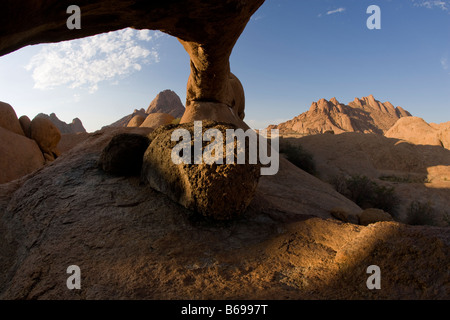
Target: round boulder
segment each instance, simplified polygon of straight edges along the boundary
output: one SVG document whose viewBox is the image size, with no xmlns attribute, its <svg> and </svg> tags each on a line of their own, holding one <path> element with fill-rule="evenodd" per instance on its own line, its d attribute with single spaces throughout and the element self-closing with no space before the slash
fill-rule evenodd
<svg viewBox="0 0 450 320">
<path fill-rule="evenodd" d="M 260 175 L 260 164 L 249 164 L 247 160 L 244 164 L 237 164 L 237 143 L 235 142 L 231 152 L 234 157 L 232 164 L 226 164 L 226 129 L 237 129 L 234 125 L 208 121 L 202 121 L 201 131 L 195 128 L 193 123 L 177 125 L 167 125 L 156 130 L 149 136 L 150 144 L 144 155 L 141 180 L 148 183 L 152 188 L 165 194 L 170 198 L 190 210 L 205 217 L 217 220 L 229 220 L 243 215 L 254 196 Z M 194 137 L 198 137 L 197 141 L 201 140 L 198 134 L 194 136 L 195 132 L 201 132 L 202 136 L 210 129 L 217 129 L 222 134 L 222 140 L 214 138 L 211 142 L 206 142 L 203 137 L 203 143 L 194 142 Z M 194 161 L 195 150 L 199 150 L 200 145 L 202 159 Z M 187 157 L 182 161 L 173 161 L 172 150 L 180 157 Z M 172 135 L 177 136 L 184 132 L 187 136 L 183 135 L 182 139 L 172 141 Z M 248 160 L 249 146 L 246 142 L 245 155 Z M 184 145 L 181 151 L 180 145 Z M 211 147 L 213 144 L 218 147 Z"/>
<path fill-rule="evenodd" d="M 363 211 L 359 214 L 359 224 L 365 226 L 366 226 L 373 223 L 384 221 L 393 221 L 393 220 L 392 216 L 388 213 L 383 211 L 384 210 L 374 208 L 370 208 Z"/>
<path fill-rule="evenodd" d="M 20 135 L 25 136 L 15 112 L 11 105 L 8 104 L 0 101 L 0 127 L 2 127 L 5 129 Z"/>
<path fill-rule="evenodd" d="M 142 166 L 143 156 L 149 144 L 149 138 L 139 134 L 121 133 L 113 137 L 108 145 L 102 151 L 99 161 L 99 166 L 106 172 L 118 175 L 139 175 Z"/>
<path fill-rule="evenodd" d="M 50 155 L 58 155 L 57 146 L 61 138 L 61 134 L 60 131 L 49 119 L 37 116 L 31 121 L 30 130 L 30 134 L 32 139 L 36 141 L 43 153 L 47 153 Z"/>
<path fill-rule="evenodd" d="M 146 119 L 142 116 L 138 114 L 137 114 L 130 120 L 127 126 L 128 127 L 140 127 L 141 125 L 145 120 Z"/>
<path fill-rule="evenodd" d="M 8 182 L 19 178 L 35 171 L 44 165 L 44 157 L 36 142 L 21 135 L 16 134 L 10 131 L 0 127 L 0 184 Z"/>
<path fill-rule="evenodd" d="M 144 122 L 139 126 L 142 127 L 146 127 L 155 129 L 161 126 L 169 124 L 175 119 L 172 115 L 163 113 L 152 113 L 147 116 L 147 117 Z"/>
<path fill-rule="evenodd" d="M 28 116 L 24 115 L 20 117 L 19 120 L 20 125 L 26 137 L 31 138 L 31 121 Z"/>
</svg>

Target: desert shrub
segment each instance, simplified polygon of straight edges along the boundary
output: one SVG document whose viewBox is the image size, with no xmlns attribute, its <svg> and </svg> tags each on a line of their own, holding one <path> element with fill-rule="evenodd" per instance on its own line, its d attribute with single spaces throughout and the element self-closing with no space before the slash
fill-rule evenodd
<svg viewBox="0 0 450 320">
<path fill-rule="evenodd" d="M 329 183 L 340 193 L 344 195 L 347 193 L 347 179 L 344 174 L 339 174 L 334 176 L 333 176 L 329 179 Z"/>
<path fill-rule="evenodd" d="M 347 179 L 346 183 L 347 187 L 347 192 L 346 196 L 360 206 L 360 207 L 365 208 L 374 207 L 370 205 L 375 195 L 374 193 L 376 188 L 375 183 L 371 181 L 368 177 L 364 176 L 354 175 Z"/>
<path fill-rule="evenodd" d="M 330 182 L 338 192 L 342 194 L 354 202 L 363 209 L 372 208 L 377 208 L 389 213 L 394 216 L 397 214 L 398 205 L 400 201 L 393 187 L 382 186 L 373 181 L 366 176 L 354 175 L 350 177 L 346 177 L 342 175 L 339 175 L 331 178 Z"/>
<path fill-rule="evenodd" d="M 374 208 L 382 209 L 383 211 L 388 212 L 393 216 L 396 217 L 398 208 L 400 201 L 400 199 L 395 192 L 395 187 L 389 187 L 377 185 L 375 187 L 373 201 L 372 199 L 372 204 Z"/>
<path fill-rule="evenodd" d="M 314 175 L 317 173 L 315 164 L 313 156 L 302 148 L 300 145 L 295 146 L 287 142 L 282 142 L 284 143 L 280 143 L 280 153 L 283 153 L 289 161 L 301 169 L 309 173 Z"/>
<path fill-rule="evenodd" d="M 450 226 L 450 214 L 447 212 L 446 211 L 443 215 L 443 220 L 448 224 L 446 225 Z"/>
<path fill-rule="evenodd" d="M 180 123 L 181 119 L 182 118 L 177 118 L 173 120 L 172 120 L 171 124 L 178 125 Z"/>
<path fill-rule="evenodd" d="M 406 222 L 412 225 L 435 225 L 435 210 L 430 202 L 426 202 L 412 201 L 409 206 L 407 211 L 407 215 Z"/>
</svg>

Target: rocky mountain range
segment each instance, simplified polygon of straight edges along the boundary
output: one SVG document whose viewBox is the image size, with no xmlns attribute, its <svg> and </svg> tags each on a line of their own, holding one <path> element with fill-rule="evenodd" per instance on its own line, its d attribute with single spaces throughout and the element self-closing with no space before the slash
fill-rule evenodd
<svg viewBox="0 0 450 320">
<path fill-rule="evenodd" d="M 313 102 L 309 110 L 286 122 L 276 125 L 269 126 L 269 129 L 279 129 L 281 133 L 299 133 L 304 135 L 323 133 L 328 131 L 332 131 L 337 134 L 345 132 L 354 132 L 383 134 L 389 130 L 400 118 L 412 116 L 409 112 L 400 107 L 395 107 L 389 102 L 381 102 L 375 99 L 373 95 L 361 99 L 356 98 L 351 102 L 346 105 L 341 103 L 334 97 L 330 100 L 322 99 L 316 102 Z"/>
<path fill-rule="evenodd" d="M 80 119 L 78 118 L 74 118 L 70 124 L 65 123 L 67 122 L 62 121 L 57 117 L 55 113 L 51 113 L 50 115 L 45 115 L 47 114 L 40 113 L 38 116 L 42 118 L 45 118 L 51 121 L 59 130 L 61 134 L 82 133 L 86 132 L 86 131 Z"/>
</svg>

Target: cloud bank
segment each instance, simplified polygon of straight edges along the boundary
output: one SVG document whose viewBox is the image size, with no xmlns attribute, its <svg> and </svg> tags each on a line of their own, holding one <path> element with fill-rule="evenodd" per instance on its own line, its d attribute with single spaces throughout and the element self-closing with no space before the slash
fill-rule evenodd
<svg viewBox="0 0 450 320">
<path fill-rule="evenodd" d="M 148 49 L 155 40 L 160 37 L 162 33 L 145 30 L 136 30 L 128 28 L 119 31 L 107 33 L 81 39 L 46 45 L 33 57 L 25 68 L 32 73 L 32 77 L 34 81 L 34 88 L 41 89 L 52 89 L 62 85 L 71 88 L 85 88 L 91 93 L 98 91 L 98 85 L 104 81 L 116 80 L 141 70 L 142 66 L 153 63 L 157 63 L 159 59 L 157 50 L 153 47 Z"/>
</svg>

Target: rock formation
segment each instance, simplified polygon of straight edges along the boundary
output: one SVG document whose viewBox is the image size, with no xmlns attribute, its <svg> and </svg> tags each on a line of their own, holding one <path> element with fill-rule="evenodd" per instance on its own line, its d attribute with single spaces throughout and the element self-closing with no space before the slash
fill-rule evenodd
<svg viewBox="0 0 450 320">
<path fill-rule="evenodd" d="M 44 165 L 44 159 L 43 155 L 35 141 L 24 136 L 5 129 L 0 126 L 0 184 L 14 180 L 31 173 L 40 168 Z"/>
<path fill-rule="evenodd" d="M 150 104 L 146 111 L 147 114 L 158 113 L 162 113 L 169 114 L 175 118 L 180 118 L 183 116 L 185 109 L 178 95 L 174 91 L 170 90 L 164 90 L 158 94 Z"/>
<path fill-rule="evenodd" d="M 62 121 L 57 117 L 55 113 L 51 113 L 50 116 L 49 116 L 45 114 L 41 113 L 37 115 L 41 118 L 46 118 L 50 120 L 59 130 L 61 134 L 65 134 L 80 133 L 86 132 L 86 131 L 80 119 L 78 118 L 73 119 L 71 123 L 67 124 L 66 122 Z"/>
<path fill-rule="evenodd" d="M 147 137 L 137 134 L 130 134 L 124 133 L 113 137 L 109 143 L 102 152 L 99 161 L 99 166 L 106 172 L 118 175 L 140 175 L 143 160 L 143 156 L 148 147 L 150 141 Z"/>
<path fill-rule="evenodd" d="M 311 135 L 298 138 L 285 138 L 290 144 L 295 145 L 299 144 L 307 152 L 313 156 L 318 176 L 324 181 L 331 181 L 339 177 L 348 177 L 356 175 L 366 176 L 380 185 L 395 188 L 395 192 L 400 200 L 398 208 L 397 221 L 406 222 L 409 208 L 412 201 L 419 201 L 423 203 L 430 203 L 436 213 L 436 224 L 443 226 L 447 226 L 446 215 L 450 216 L 450 150 L 438 146 L 413 144 L 406 141 L 373 134 L 351 133 L 345 133 L 336 135 Z"/>
<path fill-rule="evenodd" d="M 260 175 L 260 164 L 226 164 L 227 151 L 225 140 L 218 145 L 222 152 L 218 159 L 222 164 L 207 164 L 203 158 L 202 164 L 193 165 L 194 153 L 189 158 L 189 164 L 175 164 L 172 159 L 172 149 L 180 142 L 172 141 L 172 133 L 179 129 L 188 131 L 193 139 L 188 143 L 189 149 L 194 148 L 194 124 L 164 126 L 158 129 L 150 135 L 150 145 L 145 153 L 142 174 L 142 179 L 147 182 L 153 188 L 167 195 L 168 197 L 194 212 L 209 218 L 220 220 L 228 220 L 242 216 L 253 198 Z M 237 129 L 231 125 L 226 125 L 210 121 L 204 121 L 202 125 L 203 134 L 207 130 L 213 128 L 219 130 L 226 138 L 226 129 Z M 201 152 L 205 154 L 206 145 L 201 146 Z M 248 155 L 248 146 L 245 154 Z M 237 153 L 236 148 L 233 154 Z"/>
<path fill-rule="evenodd" d="M 124 117 L 110 125 L 107 127 L 146 127 L 155 129 L 159 126 L 171 123 L 176 118 L 181 118 L 185 110 L 178 95 L 174 91 L 166 90 L 161 92 L 155 97 L 146 111 L 143 108 L 139 110 L 135 109 L 133 113 Z"/>
<path fill-rule="evenodd" d="M 24 115 L 19 118 L 19 122 L 24 133 L 26 137 L 31 138 L 31 121 L 28 116 Z"/>
<path fill-rule="evenodd" d="M 31 138 L 36 141 L 39 147 L 43 153 L 47 160 L 51 161 L 57 158 L 60 154 L 57 148 L 59 142 L 61 138 L 61 134 L 58 128 L 48 119 L 44 117 L 40 117 L 38 114 L 31 122 L 30 129 Z"/>
<path fill-rule="evenodd" d="M 0 127 L 2 127 L 5 129 L 20 135 L 25 136 L 19 121 L 15 112 L 13 108 L 8 104 L 0 101 Z"/>
<path fill-rule="evenodd" d="M 44 165 L 44 158 L 36 141 L 32 140 L 29 135 L 25 135 L 22 125 L 25 125 L 25 132 L 29 132 L 29 127 L 27 127 L 27 122 L 28 118 L 21 117 L 21 121 L 19 121 L 13 108 L 7 103 L 0 102 L 0 184 L 14 180 L 30 173 L 40 168 Z"/>
<path fill-rule="evenodd" d="M 168 2 L 139 0 L 132 1 L 106 0 L 97 0 L 79 4 L 83 16 L 82 28 L 77 30 L 68 30 L 66 23 L 68 16 L 66 12 L 70 2 L 51 0 L 44 3 L 31 0 L 22 1 L 19 6 L 14 0 L 5 0 L 0 3 L 0 19 L 2 26 L 0 33 L 0 55 L 4 55 L 27 45 L 75 39 L 130 27 L 142 29 L 160 30 L 178 38 L 190 56 L 191 73 L 188 80 L 186 100 L 186 111 L 181 122 L 209 119 L 234 123 L 239 126 L 246 127 L 242 120 L 232 112 L 233 102 L 237 100 L 230 76 L 230 68 L 229 57 L 236 42 L 252 15 L 262 4 L 265 0 L 231 0 L 224 2 L 206 2 L 198 0 L 177 0 Z"/>
<path fill-rule="evenodd" d="M 374 223 L 384 221 L 394 221 L 394 220 L 390 214 L 385 212 L 382 210 L 374 208 L 370 208 L 363 211 L 358 215 L 359 219 L 359 223 L 362 225 L 367 226 Z"/>
<path fill-rule="evenodd" d="M 329 101 L 322 99 L 317 102 L 313 102 L 308 112 L 303 113 L 291 120 L 277 125 L 270 126 L 269 129 L 279 129 L 281 133 L 290 133 L 311 134 L 324 133 L 328 131 L 332 131 L 337 134 L 345 132 L 357 132 L 383 134 L 393 126 L 399 118 L 411 116 L 408 112 L 399 107 L 395 108 L 388 102 L 382 103 L 378 101 L 372 95 L 361 99 L 355 98 L 355 100 L 346 105 L 339 103 L 334 97 Z"/>
<path fill-rule="evenodd" d="M 163 113 L 152 113 L 147 116 L 145 120 L 140 126 L 140 127 L 144 127 L 151 128 L 155 129 L 162 125 L 166 125 L 171 123 L 175 118 L 172 115 Z"/>
<path fill-rule="evenodd" d="M 127 127 L 131 120 L 137 116 L 142 117 L 145 121 L 145 119 L 147 116 L 147 115 L 144 109 L 142 108 L 139 110 L 135 109 L 132 114 L 130 114 L 109 125 L 102 128 L 103 129 L 107 127 Z M 131 127 L 134 127 L 134 124 L 132 124 Z"/>
<path fill-rule="evenodd" d="M 401 139 L 415 144 L 441 146 L 450 150 L 450 122 L 439 124 L 429 124 L 421 118 L 417 117 L 406 117 L 398 120 L 390 130 L 386 132 L 385 136 L 391 138 Z"/>
<path fill-rule="evenodd" d="M 281 159 L 278 175 L 261 177 L 254 197 L 242 219 L 228 223 L 214 224 L 193 220 L 188 210 L 172 201 L 168 197 L 141 184 L 138 177 L 120 177 L 106 173 L 98 168 L 97 161 L 102 151 L 115 135 L 122 133 L 148 134 L 148 128 L 111 128 L 88 135 L 87 139 L 49 166 L 20 180 L 0 186 L 0 299 L 248 299 L 252 300 L 283 299 L 449 299 L 448 274 L 450 242 L 450 228 L 410 226 L 394 222 L 380 222 L 364 227 L 332 220 L 329 211 L 336 206 L 348 211 L 362 211 L 356 205 L 336 192 L 328 185 Z M 376 262 L 382 271 L 382 290 L 367 290 L 367 266 Z M 81 290 L 68 290 L 66 268 L 74 263 L 80 267 L 82 276 Z"/>
<path fill-rule="evenodd" d="M 144 122 L 146 118 L 138 114 L 137 114 L 128 122 L 127 127 L 140 127 L 143 122 Z"/>
</svg>

